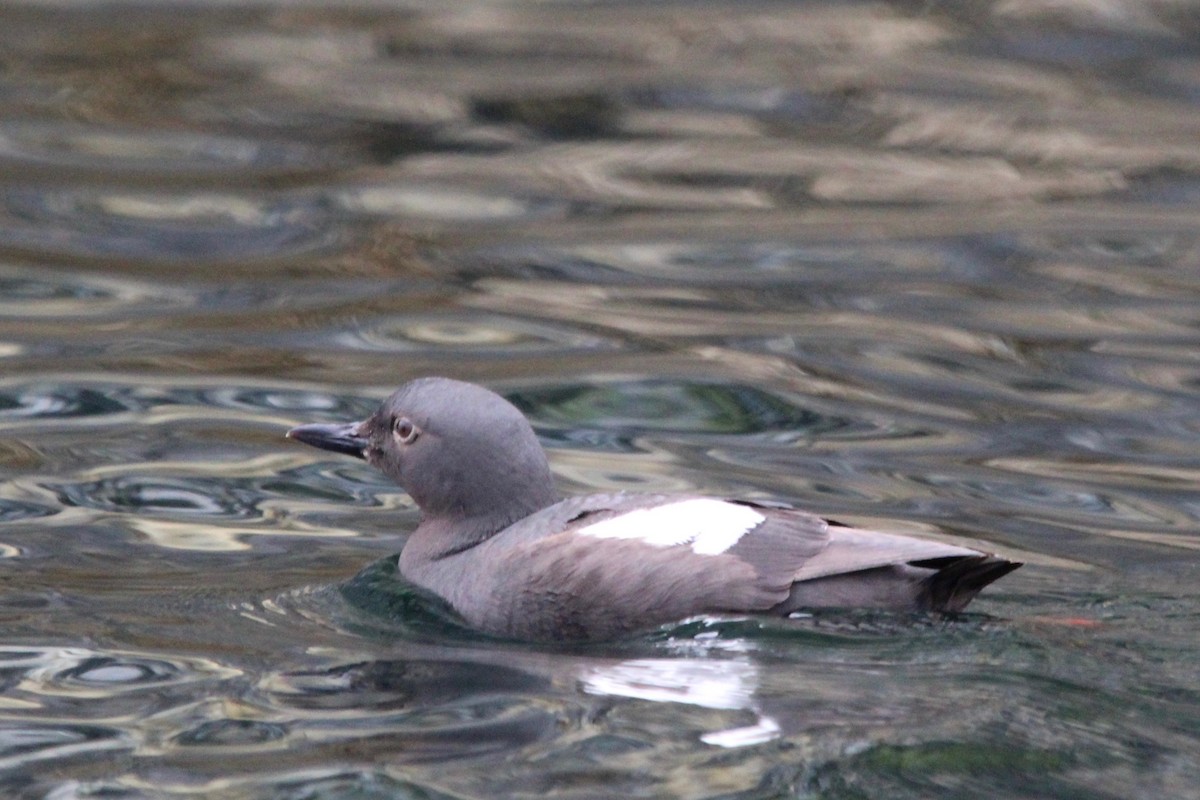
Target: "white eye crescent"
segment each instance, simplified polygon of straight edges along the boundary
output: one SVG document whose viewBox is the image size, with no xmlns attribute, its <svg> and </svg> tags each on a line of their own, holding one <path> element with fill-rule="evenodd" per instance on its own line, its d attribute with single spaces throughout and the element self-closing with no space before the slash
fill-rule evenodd
<svg viewBox="0 0 1200 800">
<path fill-rule="evenodd" d="M 393 434 L 397 441 L 403 444 L 410 444 L 417 439 L 420 432 L 412 421 L 404 417 L 398 417 L 393 424 Z"/>
</svg>

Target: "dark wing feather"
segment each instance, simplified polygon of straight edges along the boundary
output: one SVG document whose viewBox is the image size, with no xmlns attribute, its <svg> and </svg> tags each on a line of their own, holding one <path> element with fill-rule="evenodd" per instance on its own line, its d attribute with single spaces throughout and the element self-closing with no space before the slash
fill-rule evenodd
<svg viewBox="0 0 1200 800">
<path fill-rule="evenodd" d="M 779 594 L 779 600 L 786 596 L 799 571 L 812 559 L 824 551 L 830 542 L 828 524 L 821 518 L 807 512 L 794 509 L 755 507 L 767 518 L 745 535 L 727 553 L 754 568 L 758 585 L 764 590 Z M 731 608 L 727 610 L 754 610 Z"/>
<path fill-rule="evenodd" d="M 1021 563 L 986 554 L 956 559 L 921 581 L 918 597 L 920 607 L 940 611 L 961 611 L 986 586 L 1020 567 Z"/>
</svg>

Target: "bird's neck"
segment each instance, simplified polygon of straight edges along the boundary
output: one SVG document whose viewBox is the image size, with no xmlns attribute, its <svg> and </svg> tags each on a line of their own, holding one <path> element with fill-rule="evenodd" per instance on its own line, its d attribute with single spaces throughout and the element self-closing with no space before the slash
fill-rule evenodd
<svg viewBox="0 0 1200 800">
<path fill-rule="evenodd" d="M 485 512 L 474 514 L 452 513 L 435 515 L 426 513 L 415 531 L 411 534 L 402 551 L 401 560 L 402 571 L 405 563 L 413 564 L 437 561 L 468 551 L 491 538 L 516 522 L 554 503 L 556 499 L 551 487 L 547 492 L 531 496 L 527 495 L 523 502 L 505 507 L 491 507 Z"/>
</svg>

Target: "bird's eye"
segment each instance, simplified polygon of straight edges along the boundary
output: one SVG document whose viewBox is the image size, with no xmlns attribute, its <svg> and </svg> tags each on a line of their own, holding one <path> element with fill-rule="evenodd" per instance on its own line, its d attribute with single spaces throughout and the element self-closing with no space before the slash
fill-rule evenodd
<svg viewBox="0 0 1200 800">
<path fill-rule="evenodd" d="M 394 437 L 400 442 L 404 444 L 410 444 L 417 438 L 419 431 L 415 425 L 408 419 L 404 417 L 400 417 L 395 420 L 393 424 L 393 429 Z"/>
</svg>

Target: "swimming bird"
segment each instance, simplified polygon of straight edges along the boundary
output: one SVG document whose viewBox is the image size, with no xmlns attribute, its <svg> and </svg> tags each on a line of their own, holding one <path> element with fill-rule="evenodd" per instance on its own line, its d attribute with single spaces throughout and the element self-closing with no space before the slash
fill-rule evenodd
<svg viewBox="0 0 1200 800">
<path fill-rule="evenodd" d="M 809 608 L 864 607 L 916 611 L 959 611 L 984 587 L 1022 564 L 966 547 L 842 525 L 797 508 L 697 495 L 606 493 L 558 499 L 547 457 L 526 417 L 503 397 L 479 385 L 431 376 L 403 384 L 366 420 L 341 424 L 308 424 L 293 428 L 286 436 L 315 447 L 364 459 L 405 489 L 419 508 L 422 518 L 402 548 L 397 566 L 404 579 L 443 598 L 470 625 L 491 635 L 531 641 L 604 640 L 700 615 L 757 613 L 783 616 Z"/>
</svg>

